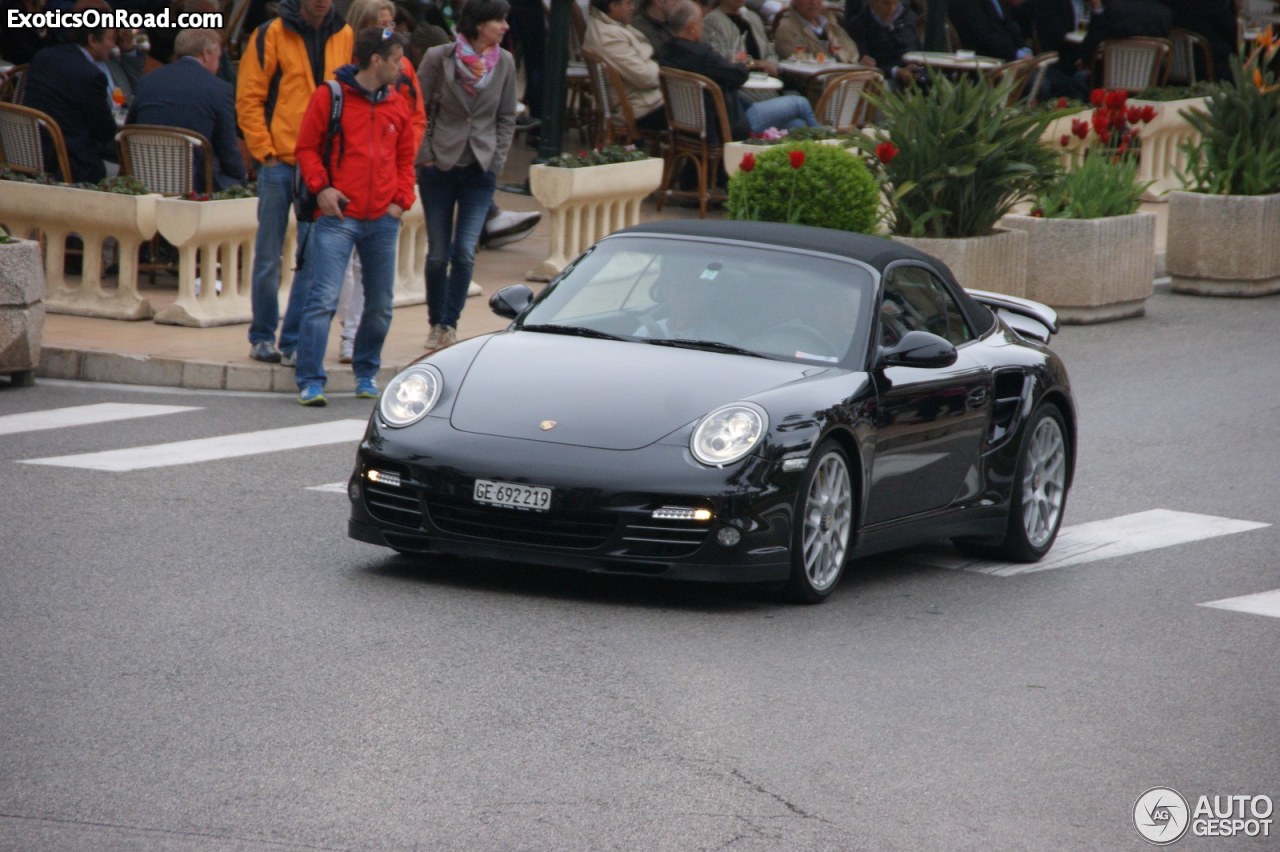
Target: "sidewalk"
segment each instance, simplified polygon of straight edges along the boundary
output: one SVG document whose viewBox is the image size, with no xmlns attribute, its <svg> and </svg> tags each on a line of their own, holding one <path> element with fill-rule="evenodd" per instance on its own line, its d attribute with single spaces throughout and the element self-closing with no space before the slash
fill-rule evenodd
<svg viewBox="0 0 1280 852">
<path fill-rule="evenodd" d="M 148 321 L 131 322 L 47 313 L 39 377 L 191 388 L 297 393 L 293 369 L 256 362 L 248 357 L 247 323 L 203 329 L 164 325 Z M 477 255 L 474 277 L 484 294 L 469 298 L 458 325 L 460 339 L 498 331 L 509 323 L 488 310 L 488 298 L 501 287 L 525 281 L 525 274 L 549 255 L 548 223 L 545 217 L 530 237 L 496 250 L 481 249 Z M 428 329 L 426 304 L 397 308 L 384 347 L 379 383 L 383 387 L 391 376 L 422 354 Z M 330 335 L 326 369 L 329 374 L 328 390 L 339 393 L 354 390 L 354 379 L 349 366 L 337 363 L 341 324 L 336 321 Z M 525 179 L 533 150 L 516 145 L 502 182 L 519 184 Z M 660 214 L 649 200 L 642 209 L 642 220 L 697 218 L 697 210 L 668 204 Z M 1143 209 L 1157 212 L 1157 278 L 1163 274 L 1167 204 L 1145 204 Z M 494 199 L 505 209 L 524 211 L 541 209 L 533 197 L 498 191 Z M 143 290 L 158 311 L 176 299 L 176 286 L 159 281 L 157 288 Z"/>
</svg>

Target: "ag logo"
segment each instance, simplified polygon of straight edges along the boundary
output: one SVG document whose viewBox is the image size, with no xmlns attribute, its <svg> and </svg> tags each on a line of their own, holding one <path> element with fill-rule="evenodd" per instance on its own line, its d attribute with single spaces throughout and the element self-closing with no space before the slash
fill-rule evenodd
<svg viewBox="0 0 1280 852">
<path fill-rule="evenodd" d="M 1136 829 L 1145 840 L 1156 845 L 1166 845 L 1174 843 L 1186 833 L 1190 820 L 1190 812 L 1185 798 L 1172 788 L 1164 787 L 1153 787 L 1142 794 L 1134 805 L 1133 819 Z"/>
</svg>

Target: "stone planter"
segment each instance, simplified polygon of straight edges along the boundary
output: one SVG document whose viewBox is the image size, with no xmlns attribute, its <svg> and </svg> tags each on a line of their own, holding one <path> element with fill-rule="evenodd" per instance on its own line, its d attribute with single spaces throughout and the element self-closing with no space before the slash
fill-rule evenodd
<svg viewBox="0 0 1280 852">
<path fill-rule="evenodd" d="M 658 188 L 662 179 L 663 160 L 653 157 L 644 160 L 580 168 L 554 168 L 539 164 L 529 167 L 530 190 L 538 201 L 548 209 L 550 222 L 550 256 L 527 274 L 530 280 L 549 281 L 583 251 L 610 232 L 639 223 L 641 201 Z"/>
<path fill-rule="evenodd" d="M 148 319 L 155 313 L 148 300 L 138 294 L 137 259 L 139 246 L 156 233 L 155 195 L 136 196 L 6 180 L 0 187 L 0 222 L 9 226 L 12 233 L 26 235 L 37 229 L 43 236 L 46 286 L 45 306 L 50 312 L 131 320 Z M 83 241 L 82 275 L 67 276 L 64 263 L 67 238 L 74 233 Z M 104 280 L 102 264 L 103 244 L 110 237 L 117 242 L 118 273 L 114 281 Z"/>
<path fill-rule="evenodd" d="M 44 290 L 44 277 L 39 243 L 28 240 L 19 240 L 11 243 L 0 244 L 0 374 L 9 374 L 13 383 L 29 387 L 34 381 L 35 370 L 39 367 L 45 311 L 43 302 Z"/>
<path fill-rule="evenodd" d="M 1258 296 L 1280 293 L 1280 215 L 1280 194 L 1261 196 L 1227 196 L 1175 191 L 1169 197 L 1166 265 L 1174 292 L 1216 296 Z"/>
<path fill-rule="evenodd" d="M 1149 105 L 1155 108 L 1157 117 L 1140 128 L 1140 147 L 1137 179 L 1142 182 L 1152 182 L 1142 197 L 1148 201 L 1165 201 L 1168 193 L 1183 188 L 1177 173 L 1186 170 L 1187 158 L 1181 149 L 1183 144 L 1198 139 L 1199 134 L 1181 114 L 1182 110 L 1202 109 L 1208 98 L 1202 97 L 1168 101 L 1146 101 L 1132 100 L 1129 104 L 1141 107 Z"/>
<path fill-rule="evenodd" d="M 199 202 L 160 197 L 156 202 L 157 225 L 160 234 L 179 251 L 178 298 L 154 318 L 157 323 L 202 327 L 248 322 L 252 319 L 251 293 L 253 249 L 257 225 L 257 198 L 249 198 Z M 196 277 L 201 281 L 200 291 L 196 292 Z"/>
<path fill-rule="evenodd" d="M 1083 324 L 1140 316 L 1145 312 L 1145 302 L 1153 293 L 1154 269 L 1155 213 L 1140 212 L 1129 215 L 1096 219 L 1062 219 L 1012 215 L 1005 216 L 1000 224 L 1007 229 L 1026 232 L 1028 239 L 1026 297 L 1054 307 L 1062 323 Z"/>
<path fill-rule="evenodd" d="M 894 235 L 893 239 L 936 257 L 948 266 L 962 287 L 1002 293 L 1023 298 L 1026 293 L 1028 241 L 1025 231 L 997 229 L 995 233 L 986 236 L 962 238 L 914 238 Z"/>
</svg>

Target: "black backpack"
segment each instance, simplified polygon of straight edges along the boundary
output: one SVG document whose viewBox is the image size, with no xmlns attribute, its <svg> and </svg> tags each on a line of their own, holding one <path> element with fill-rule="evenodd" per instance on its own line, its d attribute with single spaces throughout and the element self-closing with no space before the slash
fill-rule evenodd
<svg viewBox="0 0 1280 852">
<path fill-rule="evenodd" d="M 330 162 L 334 138 L 341 133 L 341 118 L 343 107 L 343 94 L 341 85 L 336 80 L 331 80 L 326 82 L 331 90 L 331 107 L 329 123 L 322 149 L 322 161 L 328 170 L 331 166 Z M 301 168 L 296 166 L 293 183 L 293 204 L 296 217 L 299 222 L 312 222 L 318 210 L 317 196 L 310 191 L 303 178 Z"/>
</svg>

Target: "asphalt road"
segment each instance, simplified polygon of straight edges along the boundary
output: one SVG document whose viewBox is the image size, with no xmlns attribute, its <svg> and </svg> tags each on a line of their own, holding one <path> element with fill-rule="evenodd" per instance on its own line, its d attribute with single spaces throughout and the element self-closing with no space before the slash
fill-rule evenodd
<svg viewBox="0 0 1280 852">
<path fill-rule="evenodd" d="M 1280 588 L 1280 300 L 1216 301 L 1158 293 L 1145 319 L 1064 330 L 1055 343 L 1073 373 L 1082 433 L 1077 478 L 1065 521 L 1069 527 L 1155 509 L 1259 522 L 1270 526 L 1010 577 L 930 566 L 935 547 L 860 562 L 825 606 L 783 606 L 758 591 L 583 576 L 510 565 L 413 562 L 345 538 L 346 496 L 314 487 L 345 481 L 354 455 L 351 441 L 198 463 L 116 472 L 22 462 L 366 417 L 371 403 L 342 398 L 318 412 L 276 395 L 209 394 L 49 382 L 27 389 L 0 386 L 0 417 L 101 403 L 188 406 L 194 410 L 81 426 L 0 434 L 0 850 L 569 849 L 1146 849 L 1132 823 L 1134 803 L 1146 789 L 1164 784 L 1187 796 L 1280 795 L 1280 618 L 1199 605 Z M 1275 838 L 1186 838 L 1177 849 L 1276 848 Z"/>
</svg>

